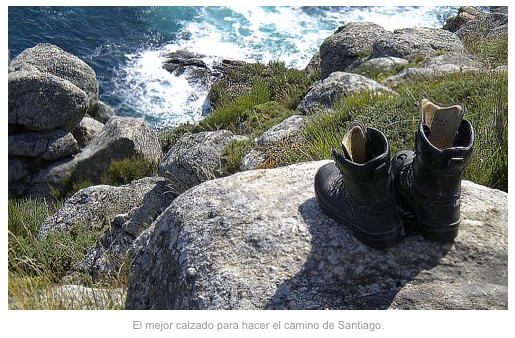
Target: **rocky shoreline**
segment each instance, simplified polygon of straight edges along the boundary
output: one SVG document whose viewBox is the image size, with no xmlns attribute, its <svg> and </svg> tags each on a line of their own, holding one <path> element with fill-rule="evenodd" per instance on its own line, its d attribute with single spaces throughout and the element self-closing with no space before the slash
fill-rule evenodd
<svg viewBox="0 0 515 338">
<path fill-rule="evenodd" d="M 41 44 L 26 50 L 9 62 L 8 84 L 9 146 L 9 198 L 53 198 L 71 185 L 89 181 L 93 186 L 80 190 L 64 202 L 64 206 L 42 224 L 39 236 L 67 231 L 79 222 L 89 230 L 108 229 L 63 279 L 61 284 L 79 284 L 86 278 L 96 283 L 107 281 L 129 262 L 131 275 L 124 307 L 128 309 L 435 309 L 507 309 L 507 193 L 463 181 L 462 226 L 458 240 L 453 247 L 444 247 L 415 236 L 408 237 L 397 247 L 381 252 L 362 245 L 343 228 L 325 216 L 316 203 L 312 187 L 314 174 L 324 161 L 311 162 L 273 169 L 260 169 L 267 160 L 262 148 L 275 143 L 284 143 L 302 132 L 312 118 L 331 111 L 340 98 L 360 92 L 390 96 L 398 95 L 396 90 L 404 81 L 485 70 L 484 62 L 467 53 L 462 42 L 480 29 L 484 36 L 507 33 L 507 7 L 497 7 L 486 13 L 473 7 L 464 7 L 440 29 L 412 28 L 390 32 L 373 23 L 347 23 L 326 39 L 305 70 L 309 74 L 319 74 L 320 79 L 311 85 L 292 116 L 262 133 L 241 161 L 239 173 L 229 176 L 222 170 L 224 149 L 230 142 L 248 140 L 247 136 L 239 135 L 227 130 L 180 133 L 169 149 L 163 149 L 154 130 L 142 119 L 115 116 L 112 109 L 99 100 L 99 89 L 94 70 L 80 59 L 53 45 Z M 217 85 L 226 88 L 226 97 L 236 98 L 251 88 L 247 78 L 232 76 L 247 65 L 243 61 L 223 60 L 211 69 L 195 54 L 185 50 L 167 54 L 162 68 L 205 88 Z M 157 176 L 143 178 L 118 187 L 99 184 L 113 161 L 141 156 L 157 165 Z M 219 98 L 212 96 L 206 100 L 206 114 L 217 106 Z M 507 65 L 490 70 L 507 72 Z"/>
</svg>

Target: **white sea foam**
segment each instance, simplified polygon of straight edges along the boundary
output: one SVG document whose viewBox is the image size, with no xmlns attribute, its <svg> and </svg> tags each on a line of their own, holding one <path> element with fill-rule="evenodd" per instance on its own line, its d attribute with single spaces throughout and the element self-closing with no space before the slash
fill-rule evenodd
<svg viewBox="0 0 515 338">
<path fill-rule="evenodd" d="M 161 55 L 161 51 L 155 50 L 148 50 L 132 55 L 128 55 L 129 61 L 122 70 L 124 74 L 120 77 L 124 80 L 117 88 L 124 99 L 121 109 L 129 109 L 131 115 L 144 116 L 157 127 L 172 125 L 188 122 L 198 122 L 201 118 L 202 106 L 207 94 L 207 89 L 190 85 L 184 76 L 175 76 L 161 67 L 164 59 Z"/>
</svg>

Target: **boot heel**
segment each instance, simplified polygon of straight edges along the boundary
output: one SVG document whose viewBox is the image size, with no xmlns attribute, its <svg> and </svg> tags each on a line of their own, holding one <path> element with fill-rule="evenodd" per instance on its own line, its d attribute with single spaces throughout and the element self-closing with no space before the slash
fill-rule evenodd
<svg viewBox="0 0 515 338">
<path fill-rule="evenodd" d="M 454 241 L 458 234 L 459 226 L 459 221 L 455 223 L 448 226 L 442 226 L 438 227 L 432 226 L 422 226 L 421 231 L 422 234 L 426 239 L 443 243 L 454 242 Z"/>
</svg>

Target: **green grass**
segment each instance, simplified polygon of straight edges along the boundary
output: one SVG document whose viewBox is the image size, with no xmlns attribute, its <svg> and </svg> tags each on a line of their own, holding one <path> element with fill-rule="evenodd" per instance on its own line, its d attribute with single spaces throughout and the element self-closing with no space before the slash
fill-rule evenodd
<svg viewBox="0 0 515 338">
<path fill-rule="evenodd" d="M 499 66 L 508 64 L 508 35 L 507 33 L 491 35 L 487 35 L 488 28 L 479 26 L 475 31 L 468 34 L 464 37 L 463 43 L 467 52 L 483 61 L 488 67 L 495 68 Z"/>
<path fill-rule="evenodd" d="M 287 68 L 284 62 L 276 61 L 272 61 L 267 64 L 255 63 L 250 63 L 238 68 L 230 69 L 222 81 L 212 86 L 208 95 L 216 108 L 222 105 L 226 104 L 235 99 L 234 92 L 238 93 L 240 97 L 244 93 L 238 91 L 242 89 L 246 92 L 252 91 L 252 88 L 259 85 L 266 87 L 270 96 L 270 100 L 278 102 L 287 108 L 294 109 L 300 102 L 306 93 L 312 83 L 319 79 L 319 75 L 315 74 L 309 75 L 302 71 L 295 69 Z M 238 86 L 237 90 L 227 87 Z"/>
<path fill-rule="evenodd" d="M 399 96 L 373 96 L 363 93 L 346 97 L 338 104 L 334 113 L 317 116 L 308 126 L 304 134 L 302 151 L 298 153 L 303 160 L 330 159 L 330 148 L 340 144 L 344 131 L 350 122 L 356 120 L 380 130 L 385 133 L 390 145 L 392 153 L 404 149 L 413 149 L 414 135 L 419 119 L 419 105 L 422 98 L 427 98 L 435 102 L 447 105 L 462 102 L 468 109 L 465 118 L 471 121 L 475 129 L 476 140 L 475 147 L 470 163 L 466 170 L 465 178 L 490 187 L 507 191 L 508 173 L 507 153 L 508 125 L 508 106 L 507 75 L 502 73 L 477 72 L 463 75 L 456 74 L 437 79 L 424 79 L 405 83 L 398 90 Z"/>
<path fill-rule="evenodd" d="M 115 186 L 125 185 L 137 179 L 154 176 L 157 174 L 157 162 L 148 159 L 142 155 L 137 155 L 133 157 L 120 160 L 116 160 L 112 161 L 101 181 L 104 184 Z"/>
<path fill-rule="evenodd" d="M 208 116 L 199 122 L 199 130 L 207 131 L 208 130 L 213 130 L 226 129 L 236 133 L 242 130 L 242 124 L 246 119 L 248 113 L 247 111 L 262 103 L 269 102 L 271 99 L 269 88 L 264 84 L 259 84 L 255 86 L 248 92 L 231 101 L 225 102 L 221 104 Z"/>
<path fill-rule="evenodd" d="M 68 232 L 50 233 L 38 239 L 38 231 L 43 221 L 61 206 L 63 202 L 50 202 L 43 200 L 21 199 L 23 200 L 11 199 L 8 202 L 8 284 L 9 308 L 30 309 L 73 308 L 73 304 L 62 303 L 62 299 L 53 294 L 52 290 L 73 266 L 80 261 L 91 246 L 104 231 L 85 231 L 81 224 L 75 224 Z M 113 302 L 102 304 L 102 308 L 119 306 Z M 109 291 L 106 291 L 105 297 L 109 298 Z M 93 308 L 96 304 L 90 304 Z"/>
</svg>

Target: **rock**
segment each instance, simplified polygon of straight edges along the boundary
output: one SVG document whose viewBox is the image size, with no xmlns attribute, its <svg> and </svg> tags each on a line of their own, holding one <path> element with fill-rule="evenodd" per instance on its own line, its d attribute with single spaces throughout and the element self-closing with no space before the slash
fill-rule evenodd
<svg viewBox="0 0 515 338">
<path fill-rule="evenodd" d="M 9 156 L 8 159 L 8 181 L 10 185 L 12 181 L 13 182 L 18 181 L 29 175 L 29 167 L 25 159 L 14 157 Z"/>
<path fill-rule="evenodd" d="M 493 13 L 499 13 L 503 14 L 508 15 L 508 6 L 490 6 L 490 12 Z"/>
<path fill-rule="evenodd" d="M 16 71 L 8 74 L 8 124 L 21 125 L 30 130 L 41 131 L 51 130 L 62 128 L 69 130 L 73 130 L 79 123 L 85 114 L 88 107 L 88 97 L 84 91 L 70 82 L 50 74 L 37 72 Z"/>
<path fill-rule="evenodd" d="M 79 147 L 82 149 L 87 146 L 92 139 L 101 131 L 104 126 L 103 124 L 90 116 L 86 115 L 81 121 L 78 127 L 73 130 L 72 133 L 74 137 L 77 141 Z"/>
<path fill-rule="evenodd" d="M 242 159 L 242 163 L 239 169 L 239 171 L 253 170 L 264 164 L 265 160 L 263 154 L 260 150 L 256 149 L 252 149 L 250 152 L 245 155 Z"/>
<path fill-rule="evenodd" d="M 382 39 L 386 36 L 388 32 L 378 25 L 373 23 L 365 22 L 352 22 L 341 27 L 332 35 L 325 39 L 320 48 L 320 63 L 322 79 L 326 78 L 332 73 L 336 71 L 346 71 L 356 67 L 370 57 L 373 51 L 373 47 L 377 40 Z"/>
<path fill-rule="evenodd" d="M 267 130 L 257 139 L 258 146 L 265 146 L 272 143 L 280 141 L 286 138 L 291 135 L 300 131 L 304 128 L 305 124 L 306 116 L 302 115 L 293 115 Z"/>
<path fill-rule="evenodd" d="M 41 43 L 31 48 L 25 50 L 12 60 L 9 66 L 9 72 L 25 71 L 34 72 L 40 72 L 46 74 L 50 74 L 62 79 L 69 81 L 86 93 L 89 99 L 89 106 L 90 110 L 94 109 L 98 100 L 99 91 L 99 87 L 94 70 L 78 57 L 66 52 L 57 46 L 45 43 Z"/>
<path fill-rule="evenodd" d="M 180 193 L 204 181 L 216 178 L 221 176 L 222 160 L 222 150 L 231 140 L 241 140 L 246 138 L 244 137 L 235 135 L 226 130 L 220 130 L 195 133 L 196 134 L 187 133 L 182 136 L 178 140 L 165 156 L 158 169 L 159 175 L 169 179 L 174 191 Z"/>
<path fill-rule="evenodd" d="M 453 53 L 451 52 L 427 59 L 417 67 L 407 68 L 381 81 L 381 83 L 391 88 L 397 88 L 400 84 L 409 79 L 414 80 L 422 78 L 436 78 L 455 73 L 461 73 L 473 71 L 477 71 L 482 68 L 482 64 L 478 61 L 465 53 Z"/>
<path fill-rule="evenodd" d="M 462 218 L 458 239 L 447 255 L 443 257 L 437 266 L 429 271 L 425 271 L 414 278 L 396 294 L 390 308 L 399 309 L 508 309 L 508 236 L 508 207 L 507 202 L 508 194 L 498 190 L 493 190 L 464 180 L 462 187 L 463 203 L 461 207 Z"/>
<path fill-rule="evenodd" d="M 368 91 L 374 94 L 395 94 L 392 90 L 380 84 L 375 81 L 361 75 L 352 73 L 337 72 L 333 72 L 330 76 L 323 80 L 315 82 L 310 88 L 308 92 L 300 103 L 297 109 L 303 112 L 319 108 L 323 109 L 332 108 L 337 101 L 341 98 L 354 93 Z"/>
<path fill-rule="evenodd" d="M 140 206 L 145 195 L 156 186 L 157 182 L 163 180 L 156 177 L 149 177 L 134 181 L 126 185 L 117 187 L 105 185 L 99 185 L 81 189 L 65 202 L 62 208 L 43 222 L 39 231 L 39 237 L 44 236 L 49 232 L 56 232 L 68 231 L 73 225 L 78 224 L 82 225 L 86 231 L 94 231 L 102 229 L 110 225 L 116 215 L 129 212 L 133 208 Z"/>
<path fill-rule="evenodd" d="M 489 13 L 484 13 L 484 15 L 477 16 L 475 20 L 471 20 L 463 23 L 455 33 L 458 38 L 462 41 L 469 38 L 471 39 L 475 39 L 504 34 L 508 34 L 508 13 L 503 13 L 503 9 Z"/>
<path fill-rule="evenodd" d="M 71 156 L 79 152 L 79 147 L 77 142 L 73 136 L 70 132 L 61 130 L 62 131 L 57 130 L 50 134 L 48 139 L 48 143 L 46 151 L 41 155 L 42 158 L 49 161 L 53 161 Z"/>
<path fill-rule="evenodd" d="M 359 65 L 354 71 L 361 72 L 366 72 L 381 73 L 389 71 L 397 67 L 401 67 L 406 65 L 409 63 L 406 59 L 394 57 L 380 57 L 378 58 L 374 58 L 366 61 Z"/>
<path fill-rule="evenodd" d="M 96 120 L 104 124 L 112 117 L 117 115 L 115 113 L 108 105 L 101 101 L 98 101 L 98 104 L 96 109 L 90 112 L 89 113 L 90 116 Z"/>
<path fill-rule="evenodd" d="M 189 82 L 206 87 L 209 85 L 211 78 L 211 71 L 201 59 L 204 56 L 183 50 L 176 50 L 178 51 L 162 54 L 166 59 L 163 63 L 162 68 L 178 76 L 179 76 L 184 74 Z"/>
<path fill-rule="evenodd" d="M 321 60 L 320 51 L 316 51 L 307 65 L 304 70 L 308 75 L 313 75 L 321 71 L 321 65 L 320 67 Z"/>
<path fill-rule="evenodd" d="M 116 278 L 123 266 L 127 266 L 129 258 L 128 252 L 135 239 L 146 229 L 150 226 L 155 219 L 166 209 L 176 196 L 170 189 L 165 178 L 156 178 L 154 187 L 146 193 L 143 199 L 142 205 L 134 208 L 125 214 L 121 214 L 116 216 L 111 224 L 110 228 L 98 239 L 97 243 L 90 248 L 83 259 L 73 267 L 72 271 L 67 278 L 71 278 L 84 273 L 88 274 L 93 282 L 108 281 Z"/>
<path fill-rule="evenodd" d="M 461 53 L 465 52 L 463 45 L 456 35 L 446 30 L 431 28 L 405 28 L 396 30 L 392 33 L 387 34 L 377 40 L 373 46 L 373 57 L 379 57 L 390 56 L 403 58 L 407 59 L 414 58 L 421 56 L 427 57 L 442 52 L 456 52 Z"/>
<path fill-rule="evenodd" d="M 105 173 L 112 161 L 132 157 L 136 155 L 142 155 L 152 161 L 159 162 L 162 156 L 161 147 L 150 125 L 142 118 L 125 118 L 116 116 L 111 118 L 93 140 L 76 156 L 77 164 L 73 179 L 76 183 L 88 180 L 97 183 Z"/>
<path fill-rule="evenodd" d="M 52 191 L 63 192 L 66 184 L 70 181 L 77 164 L 76 158 L 66 158 L 47 165 L 36 171 L 33 175 L 30 181 L 30 185 L 27 189 L 27 195 L 31 197 L 37 197 L 51 199 L 53 198 Z"/>
<path fill-rule="evenodd" d="M 459 302 L 469 308 L 507 308 L 507 206 L 507 194 L 475 185 L 467 181 L 463 181 L 462 224 L 455 245 L 451 249 L 416 235 L 405 237 L 398 246 L 382 251 L 369 248 L 353 237 L 349 231 L 326 216 L 319 207 L 314 194 L 313 178 L 319 167 L 328 162 L 321 161 L 300 164 L 276 169 L 247 171 L 201 184 L 179 196 L 138 240 L 139 254 L 133 261 L 126 303 L 126 309 L 382 309 L 395 306 L 411 308 L 430 307 L 447 302 L 450 307 Z M 420 281 L 424 283 L 424 289 L 412 297 L 399 298 Z M 431 297 L 420 294 L 426 290 L 436 290 L 441 287 L 427 307 L 424 302 Z M 422 278 L 422 274 L 432 274 L 435 278 Z M 461 292 L 454 285 L 467 285 Z M 440 298 L 442 294 L 450 298 Z"/>
<path fill-rule="evenodd" d="M 447 19 L 446 23 L 444 24 L 443 29 L 448 30 L 454 32 L 458 31 L 464 24 L 481 16 L 485 14 L 482 10 L 472 6 L 461 6 L 458 11 L 458 14 Z"/>
</svg>

